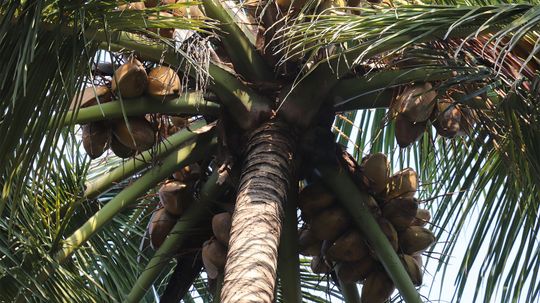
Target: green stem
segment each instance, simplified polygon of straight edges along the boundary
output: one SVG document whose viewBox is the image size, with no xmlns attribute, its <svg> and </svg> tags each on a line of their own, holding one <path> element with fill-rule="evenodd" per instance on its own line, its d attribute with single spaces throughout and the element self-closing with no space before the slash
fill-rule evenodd
<svg viewBox="0 0 540 303">
<path fill-rule="evenodd" d="M 200 221 L 209 215 L 211 210 L 216 207 L 216 201 L 223 192 L 226 185 L 218 184 L 218 173 L 214 172 L 210 177 L 201 190 L 199 201 L 193 204 L 177 222 L 163 243 L 154 255 L 138 278 L 124 302 L 140 302 L 150 287 L 178 250 L 188 238 L 190 230 L 194 229 Z"/>
<path fill-rule="evenodd" d="M 367 207 L 365 201 L 374 198 L 369 195 L 358 190 L 357 186 L 353 183 L 345 171 L 341 170 L 336 167 L 325 166 L 317 167 L 322 177 L 324 182 L 336 195 L 339 201 L 346 209 L 359 229 L 367 238 L 370 244 L 375 251 L 379 259 L 402 296 L 407 303 L 422 303 L 421 299 L 410 278 L 399 258 Z"/>
<path fill-rule="evenodd" d="M 358 289 L 357 284 L 353 282 L 354 283 L 348 282 L 344 282 L 340 279 L 339 281 L 344 298 L 346 303 L 361 303 L 360 296 Z"/>
<path fill-rule="evenodd" d="M 187 93 L 175 99 L 164 102 L 159 101 L 146 96 L 137 98 L 124 100 L 124 107 L 122 108 L 121 101 L 110 102 L 83 108 L 77 111 L 70 111 L 66 114 L 63 124 L 68 125 L 72 123 L 81 124 L 95 121 L 122 118 L 124 115 L 129 116 L 138 116 L 152 113 L 205 115 L 218 116 L 220 107 L 219 104 L 203 100 L 202 93 Z"/>
<path fill-rule="evenodd" d="M 221 101 L 229 111 L 239 125 L 244 129 L 251 129 L 256 123 L 254 115 L 246 115 L 250 113 L 256 114 L 262 111 L 266 112 L 270 112 L 270 107 L 271 101 L 267 98 L 258 94 L 239 80 L 236 76 L 215 64 L 210 63 L 208 72 L 212 79 L 209 87 L 217 94 Z M 135 34 L 124 32 L 114 32 L 109 37 L 103 32 L 99 31 L 95 31 L 87 34 L 88 38 L 101 41 L 105 44 L 103 48 L 115 51 L 121 51 L 127 48 L 135 51 L 141 56 L 156 62 L 162 62 L 186 70 L 186 66 L 185 59 L 177 55 L 175 51 L 164 44 L 151 41 Z M 189 68 L 190 75 L 195 77 L 195 68 Z"/>
<path fill-rule="evenodd" d="M 298 248 L 297 211 L 296 191 L 291 191 L 290 197 L 286 202 L 284 206 L 284 212 L 283 231 L 281 235 L 280 243 L 278 253 L 278 272 L 281 284 L 281 288 L 284 302 L 296 303 L 295 302 L 301 303 L 302 299 L 300 279 L 299 262 Z"/>
<path fill-rule="evenodd" d="M 148 150 L 133 158 L 129 159 L 116 168 L 96 179 L 85 184 L 86 188 L 84 195 L 85 198 L 90 199 L 95 198 L 109 189 L 119 182 L 151 165 L 151 162 L 147 159 L 159 159 L 165 156 L 174 150 L 178 149 L 182 145 L 198 136 L 194 131 L 206 125 L 206 121 L 200 120 L 190 125 L 189 128 L 184 129 L 172 135 L 162 142 L 153 150 Z"/>
<path fill-rule="evenodd" d="M 223 6 L 219 0 L 204 0 L 203 4 L 206 12 L 209 17 L 219 21 L 219 27 L 221 30 L 220 36 L 224 46 L 234 65 L 235 69 L 247 79 L 255 82 L 270 81 L 274 78 L 270 68 L 254 47 L 252 41 L 256 40 L 256 36 L 249 39 L 246 35 L 252 33 L 247 30 L 243 31 L 232 17 L 233 12 L 227 7 Z"/>
<path fill-rule="evenodd" d="M 120 212 L 130 206 L 136 203 L 138 198 L 161 181 L 171 174 L 180 167 L 199 160 L 210 153 L 215 141 L 213 131 L 210 131 L 199 136 L 196 141 L 172 153 L 163 160 L 161 164 L 149 170 L 145 174 L 132 184 L 123 190 L 111 200 L 100 210 L 95 214 L 82 226 L 64 241 L 61 249 L 55 254 L 55 260 L 60 263 L 64 261 L 77 249 L 109 222 Z"/>
</svg>

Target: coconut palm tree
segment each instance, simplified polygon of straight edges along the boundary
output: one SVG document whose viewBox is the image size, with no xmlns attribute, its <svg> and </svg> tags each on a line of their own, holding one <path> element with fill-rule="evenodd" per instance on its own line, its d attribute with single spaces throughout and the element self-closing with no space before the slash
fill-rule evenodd
<svg viewBox="0 0 540 303">
<path fill-rule="evenodd" d="M 310 220 L 297 217 L 299 185 L 316 184 L 329 190 L 367 242 L 383 273 L 407 303 L 422 301 L 409 275 L 371 211 L 374 200 L 364 185 L 367 167 L 359 165 L 364 155 L 384 152 L 395 170 L 414 166 L 422 182 L 419 192 L 422 203 L 436 212 L 430 222 L 440 244 L 435 250 L 424 253 L 442 275 L 470 216 L 476 217 L 457 280 L 454 298 L 461 301 L 468 281 L 478 281 L 473 298 L 492 303 L 494 291 L 502 302 L 524 300 L 531 303 L 539 298 L 538 207 L 540 162 L 536 153 L 539 136 L 537 128 L 538 2 L 474 1 L 288 1 L 226 1 L 204 0 L 200 2 L 146 1 L 144 6 L 107 1 L 8 1 L 0 6 L 1 109 L 0 130 L 1 195 L 0 204 L 0 299 L 10 302 L 37 301 L 58 302 L 161 301 L 268 302 L 326 302 L 329 297 L 360 303 L 357 285 L 336 275 L 337 268 L 329 268 L 324 278 L 306 269 L 311 258 L 298 257 L 298 225 Z M 202 169 L 188 185 L 191 203 L 178 217 L 157 220 L 158 188 L 175 173 L 181 175 L 196 164 Z M 180 77 L 177 88 L 166 96 L 147 94 L 129 95 L 133 90 L 146 90 L 146 79 L 124 90 L 121 78 L 128 74 L 145 74 L 157 66 L 170 66 Z M 234 208 L 224 270 L 203 258 L 212 245 L 211 216 Z M 80 138 L 86 139 L 99 130 L 99 124 L 107 131 L 101 148 L 115 150 L 102 156 Z M 113 89 L 111 103 L 101 94 L 95 105 L 85 107 L 83 89 L 90 86 L 93 100 L 101 85 Z M 136 123 L 151 125 L 148 149 L 139 140 Z M 190 117 L 188 127 L 174 133 L 170 116 Z M 416 114 L 425 117 L 413 121 L 406 104 L 429 99 Z M 147 236 L 162 228 L 167 230 L 160 241 Z M 352 157 L 336 146 L 335 141 L 349 147 Z M 470 275 L 473 266 L 481 266 L 477 277 Z M 362 293 L 374 290 L 366 280 Z M 128 137 L 119 140 L 122 124 Z"/>
</svg>

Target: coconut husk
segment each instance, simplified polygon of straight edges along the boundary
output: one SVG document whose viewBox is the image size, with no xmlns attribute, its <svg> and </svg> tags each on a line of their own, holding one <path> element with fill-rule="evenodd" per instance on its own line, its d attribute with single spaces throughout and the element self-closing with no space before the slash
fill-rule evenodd
<svg viewBox="0 0 540 303">
<path fill-rule="evenodd" d="M 299 250 L 300 254 L 307 256 L 317 256 L 321 254 L 322 241 L 317 238 L 311 230 L 310 228 L 304 228 L 299 230 L 299 238 L 298 242 Z"/>
<path fill-rule="evenodd" d="M 424 226 L 430 221 L 431 217 L 430 211 L 426 209 L 418 209 L 415 217 L 411 225 L 416 226 Z"/>
<path fill-rule="evenodd" d="M 193 191 L 192 187 L 184 183 L 177 181 L 169 181 L 162 185 L 159 191 L 159 197 L 162 204 L 167 211 L 173 215 L 179 217 L 192 205 L 194 200 L 193 195 Z"/>
<path fill-rule="evenodd" d="M 177 218 L 167 212 L 163 207 L 154 212 L 150 220 L 151 223 L 149 224 L 148 231 L 150 236 L 151 244 L 152 248 L 156 250 L 160 247 L 176 223 L 177 222 Z"/>
<path fill-rule="evenodd" d="M 181 84 L 180 79 L 177 73 L 172 69 L 168 67 L 164 66 L 158 66 L 150 71 L 148 75 L 148 84 L 147 93 L 155 99 L 160 100 L 170 99 L 178 96 L 181 88 Z"/>
<path fill-rule="evenodd" d="M 73 98 L 70 106 L 70 110 L 73 110 L 77 108 L 77 104 L 81 108 L 87 107 L 112 101 L 112 94 L 108 87 L 104 86 L 91 86 L 85 88 L 82 92 L 82 97 L 81 94 L 76 94 Z"/>
<path fill-rule="evenodd" d="M 311 228 L 316 237 L 321 240 L 329 240 L 333 241 L 346 231 L 350 224 L 350 220 L 345 211 L 340 207 L 332 207 L 322 211 L 312 219 Z"/>
<path fill-rule="evenodd" d="M 134 58 L 131 58 L 129 61 L 119 67 L 115 72 L 113 76 L 112 83 L 112 90 L 117 93 L 118 93 L 124 98 L 132 98 L 140 96 L 144 93 L 148 83 L 147 74 L 144 67 L 141 62 Z"/>
<path fill-rule="evenodd" d="M 395 137 L 398 144 L 401 148 L 405 148 L 413 143 L 418 140 L 425 131 L 427 125 L 427 121 L 421 122 L 412 122 L 408 120 L 402 115 L 398 113 L 395 123 Z"/>
<path fill-rule="evenodd" d="M 423 277 L 423 273 L 421 269 L 421 265 L 417 262 L 413 256 L 407 255 L 401 255 L 400 257 L 401 261 L 403 264 L 413 283 L 413 285 L 417 286 L 421 286 L 422 284 Z"/>
<path fill-rule="evenodd" d="M 415 123 L 428 121 L 436 105 L 435 99 L 437 95 L 437 92 L 433 90 L 431 83 L 427 82 L 423 84 L 418 84 L 405 89 L 405 91 L 397 97 L 396 101 L 391 104 L 391 115 L 400 115 L 404 117 L 409 121 Z"/>
<path fill-rule="evenodd" d="M 367 245 L 364 238 L 358 231 L 354 230 L 350 230 L 338 238 L 328 249 L 326 253 L 328 259 L 336 261 L 345 261 L 349 262 L 358 261 L 366 257 L 369 253 L 369 249 Z"/>
<path fill-rule="evenodd" d="M 142 118 L 129 118 L 128 120 L 130 130 L 124 120 L 116 120 L 113 124 L 113 133 L 120 143 L 132 150 L 135 150 L 139 152 L 145 151 L 153 146 L 155 142 L 155 132 L 153 127 L 146 119 Z"/>
<path fill-rule="evenodd" d="M 174 116 L 170 116 L 170 119 L 172 124 L 180 129 L 187 127 L 188 124 L 189 126 L 189 118 L 185 117 Z"/>
<path fill-rule="evenodd" d="M 199 164 L 195 163 L 193 163 L 173 173 L 173 177 L 177 180 L 179 181 L 188 183 L 189 182 L 193 182 L 199 179 L 201 175 L 201 169 Z"/>
<path fill-rule="evenodd" d="M 415 254 L 411 256 L 414 258 L 414 259 L 418 264 L 421 269 L 423 265 L 423 262 L 422 255 L 420 254 Z"/>
<path fill-rule="evenodd" d="M 310 264 L 312 272 L 316 274 L 326 274 L 330 273 L 332 269 L 331 268 L 324 260 L 324 259 L 319 256 L 314 256 L 311 261 L 311 264 Z"/>
<path fill-rule="evenodd" d="M 120 143 L 117 138 L 113 135 L 112 137 L 111 135 L 111 140 L 110 147 L 114 154 L 119 157 L 125 159 L 125 158 L 129 158 L 135 155 L 136 151 L 129 148 Z"/>
<path fill-rule="evenodd" d="M 377 222 L 383 232 L 387 237 L 393 249 L 396 251 L 398 250 L 398 234 L 396 230 L 392 224 L 386 219 L 382 217 L 378 218 L 377 217 Z"/>
<path fill-rule="evenodd" d="M 397 230 L 403 229 L 411 225 L 416 216 L 418 208 L 418 201 L 414 198 L 395 198 L 385 203 L 382 208 L 382 212 L 383 216 L 391 222 Z"/>
<path fill-rule="evenodd" d="M 372 192 L 376 194 L 382 192 L 386 187 L 390 174 L 390 163 L 387 158 L 385 154 L 381 153 L 376 153 L 370 155 L 363 160 L 361 164 L 361 172 L 362 176 L 365 180 L 365 183 Z"/>
<path fill-rule="evenodd" d="M 298 205 L 302 212 L 308 220 L 312 218 L 323 210 L 328 208 L 335 204 L 335 198 L 333 194 L 320 182 L 316 182 L 308 185 L 302 189 L 298 196 Z"/>
<path fill-rule="evenodd" d="M 203 244 L 202 251 L 202 258 L 208 277 L 214 279 L 220 274 L 218 273 L 223 273 L 226 262 L 227 254 L 227 248 L 214 238 L 212 238 Z"/>
<path fill-rule="evenodd" d="M 417 226 L 410 226 L 404 230 L 399 233 L 399 245 L 402 252 L 410 255 L 417 254 L 423 251 L 431 246 L 436 241 L 434 234 L 428 229 L 423 227 Z"/>
<path fill-rule="evenodd" d="M 418 178 L 416 172 L 411 168 L 407 168 L 400 171 L 391 176 L 387 185 L 386 186 L 386 191 L 383 197 L 387 201 L 392 199 L 399 198 L 412 198 L 415 194 L 418 187 Z"/>
<path fill-rule="evenodd" d="M 228 247 L 230 237 L 230 233 L 232 221 L 232 217 L 230 213 L 226 212 L 222 212 L 213 216 L 212 221 L 212 229 L 215 236 L 218 241 L 225 246 Z"/>
<path fill-rule="evenodd" d="M 146 2 L 131 2 L 118 6 L 117 10 L 121 11 L 128 10 L 143 10 L 146 8 L 145 3 Z"/>
<path fill-rule="evenodd" d="M 91 159 L 95 159 L 102 155 L 109 147 L 111 139 L 111 130 L 109 126 L 105 123 L 101 122 L 92 122 L 82 126 L 82 136 L 83 146 L 86 152 Z"/>
<path fill-rule="evenodd" d="M 347 283 L 351 283 L 361 281 L 367 278 L 370 274 L 376 267 L 376 261 L 370 257 L 366 257 L 356 262 L 338 262 L 336 266 L 336 273 L 340 280 Z"/>
<path fill-rule="evenodd" d="M 361 303 L 383 303 L 388 300 L 395 289 L 395 286 L 391 279 L 388 276 L 386 272 L 382 271 L 373 271 L 365 280 L 362 288 L 361 297 Z"/>
</svg>

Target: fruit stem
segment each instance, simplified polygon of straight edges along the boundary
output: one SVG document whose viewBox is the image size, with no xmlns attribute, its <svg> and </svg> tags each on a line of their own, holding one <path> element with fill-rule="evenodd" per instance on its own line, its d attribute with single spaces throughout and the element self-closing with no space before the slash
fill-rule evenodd
<svg viewBox="0 0 540 303">
<path fill-rule="evenodd" d="M 420 297 L 402 263 L 366 205 L 366 201 L 373 198 L 369 195 L 360 191 L 347 174 L 345 170 L 330 166 L 319 166 L 317 169 L 326 185 L 336 194 L 338 201 L 348 212 L 359 229 L 367 238 L 382 264 L 399 291 L 401 295 L 407 303 L 422 303 Z"/>
<path fill-rule="evenodd" d="M 181 218 L 177 222 L 163 243 L 150 260 L 138 278 L 124 302 L 140 302 L 150 287 L 169 263 L 170 260 L 189 237 L 191 231 L 197 228 L 197 224 L 216 208 L 216 201 L 226 188 L 226 184 L 218 184 L 219 173 L 216 170 L 202 187 L 199 200 L 191 206 Z"/>
<path fill-rule="evenodd" d="M 346 282 L 344 282 L 340 279 L 339 281 L 344 299 L 346 303 L 359 303 L 361 302 L 359 293 L 358 288 L 356 283 Z"/>
<path fill-rule="evenodd" d="M 84 124 L 90 122 L 120 118 L 124 116 L 137 116 L 154 113 L 175 114 L 207 115 L 216 116 L 219 114 L 220 105 L 216 103 L 204 100 L 201 93 L 197 92 L 183 94 L 183 95 L 175 99 L 163 102 L 152 99 L 146 96 L 123 101 L 125 106 L 122 109 L 121 101 L 115 101 L 87 107 L 76 111 L 69 111 L 65 116 L 63 123 L 64 126 L 72 124 Z"/>
</svg>

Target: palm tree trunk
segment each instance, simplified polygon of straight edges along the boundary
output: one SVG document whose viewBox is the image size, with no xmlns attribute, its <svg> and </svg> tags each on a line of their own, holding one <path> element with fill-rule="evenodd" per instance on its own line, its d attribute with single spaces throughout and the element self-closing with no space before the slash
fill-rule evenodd
<svg viewBox="0 0 540 303">
<path fill-rule="evenodd" d="M 257 302 L 273 302 L 279 242 L 282 227 L 283 209 L 283 204 L 286 200 L 288 191 L 292 182 L 293 166 L 294 141 L 290 131 L 284 123 L 268 122 L 253 132 L 248 145 L 237 197 L 235 211 L 233 215 L 231 233 L 223 286 L 221 294 L 221 302 L 226 303 Z"/>
</svg>

